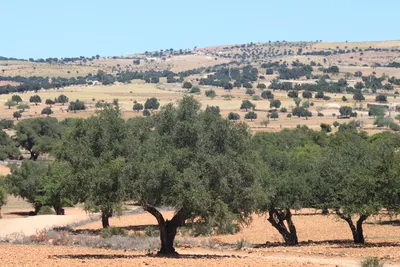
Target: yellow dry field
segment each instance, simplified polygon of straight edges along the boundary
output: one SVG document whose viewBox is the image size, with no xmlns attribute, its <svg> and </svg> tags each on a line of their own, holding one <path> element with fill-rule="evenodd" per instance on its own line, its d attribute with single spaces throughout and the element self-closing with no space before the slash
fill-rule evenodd
<svg viewBox="0 0 400 267">
<path fill-rule="evenodd" d="M 227 117 L 230 112 L 235 112 L 239 114 L 242 121 L 246 121 L 251 128 L 253 132 L 264 131 L 278 131 L 284 128 L 293 128 L 299 125 L 306 125 L 313 129 L 318 130 L 321 123 L 327 123 L 331 124 L 338 119 L 336 117 L 339 113 L 339 107 L 344 105 L 351 106 L 355 108 L 363 108 L 363 111 L 358 111 L 359 115 L 357 119 L 362 121 L 365 128 L 372 130 L 374 129 L 373 123 L 374 118 L 368 116 L 367 108 L 367 104 L 374 102 L 374 96 L 366 96 L 366 101 L 358 103 L 352 100 L 352 95 L 349 94 L 345 95 L 350 101 L 344 103 L 341 99 L 344 94 L 328 94 L 332 99 L 328 101 L 314 99 L 308 100 L 315 105 L 309 109 L 313 113 L 313 117 L 308 119 L 295 117 L 287 118 L 287 113 L 279 113 L 279 118 L 275 120 L 271 119 L 270 124 L 266 127 L 259 125 L 262 121 L 267 119 L 267 114 L 270 109 L 268 100 L 254 100 L 249 96 L 245 94 L 245 89 L 234 89 L 230 92 L 219 88 L 214 88 L 218 97 L 212 99 L 205 96 L 204 91 L 211 87 L 206 86 L 201 88 L 201 94 L 194 97 L 202 103 L 202 109 L 206 109 L 207 105 L 220 107 L 222 116 Z M 184 90 L 177 85 L 176 86 L 167 84 L 161 85 L 147 84 L 140 80 L 136 80 L 129 84 L 121 84 L 109 86 L 96 85 L 94 86 L 74 86 L 62 89 L 43 90 L 37 93 L 42 97 L 42 103 L 36 105 L 30 103 L 30 109 L 24 112 L 22 119 L 34 117 L 45 116 L 41 114 L 42 109 L 46 107 L 45 102 L 45 98 L 53 99 L 62 94 L 67 95 L 71 101 L 78 99 L 86 102 L 88 109 L 84 111 L 72 112 L 67 112 L 67 103 L 63 107 L 59 104 L 51 106 L 54 114 L 50 116 L 60 119 L 80 117 L 86 118 L 94 114 L 96 110 L 95 106 L 96 102 L 101 100 L 110 103 L 115 99 L 118 99 L 124 118 L 128 118 L 138 116 L 142 116 L 142 112 L 136 112 L 132 109 L 134 101 L 144 104 L 147 98 L 156 97 L 160 102 L 161 106 L 171 103 L 175 103 L 184 96 Z M 247 111 L 240 109 L 241 102 L 246 99 L 251 100 L 256 106 L 257 119 L 252 121 L 243 119 Z M 14 106 L 9 109 L 3 104 L 12 96 L 8 95 L 0 95 L 0 118 L 12 119 L 13 113 L 17 110 Z M 279 99 L 282 103 L 281 107 L 286 107 L 289 112 L 295 106 L 294 101 L 287 97 L 287 92 L 283 91 L 274 91 L 275 99 Z M 30 97 L 36 93 L 33 92 L 20 94 L 24 102 L 28 102 Z M 389 95 L 388 100 L 390 104 L 400 104 L 400 100 L 390 96 Z M 317 117 L 318 110 L 324 114 L 324 117 Z M 339 120 L 340 123 L 351 121 L 350 119 Z M 256 88 L 256 94 L 260 95 L 261 91 Z M 394 111 L 391 115 L 393 117 L 396 115 Z M 157 88 L 164 88 L 163 90 Z"/>
<path fill-rule="evenodd" d="M 96 74 L 101 67 L 93 65 L 87 62 L 87 65 L 71 64 L 56 64 L 42 63 L 19 61 L 0 61 L 0 76 L 18 76 L 29 77 L 33 76 L 50 77 L 61 77 L 68 78 L 80 76 L 87 76 L 89 73 Z"/>
</svg>

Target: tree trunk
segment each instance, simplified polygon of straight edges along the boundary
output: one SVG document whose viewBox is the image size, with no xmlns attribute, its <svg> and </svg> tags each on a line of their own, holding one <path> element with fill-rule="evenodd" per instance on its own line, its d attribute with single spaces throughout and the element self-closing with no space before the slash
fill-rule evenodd
<svg viewBox="0 0 400 267">
<path fill-rule="evenodd" d="M 65 210 L 61 207 L 56 206 L 52 207 L 54 208 L 56 215 L 65 215 Z"/>
<path fill-rule="evenodd" d="M 291 209 L 277 209 L 271 208 L 273 209 L 269 209 L 269 216 L 268 220 L 274 228 L 276 228 L 282 236 L 284 238 L 285 244 L 291 246 L 298 245 L 298 241 L 297 232 L 296 228 L 292 220 L 292 216 L 290 210 Z M 287 226 L 286 228 L 285 221 L 287 222 Z"/>
<path fill-rule="evenodd" d="M 354 223 L 350 215 L 345 215 L 338 210 L 336 210 L 336 212 L 339 217 L 347 222 L 351 230 L 353 238 L 354 243 L 357 244 L 363 244 L 365 243 L 365 239 L 363 233 L 363 223 L 368 217 L 368 215 L 360 215 L 359 219 L 357 221 L 355 226 Z"/>
<path fill-rule="evenodd" d="M 177 212 L 171 220 L 165 220 L 162 214 L 155 208 L 151 206 L 147 205 L 143 205 L 144 210 L 147 211 L 154 216 L 157 220 L 160 232 L 161 248 L 158 252 L 159 255 L 168 255 L 179 254 L 175 251 L 174 244 L 174 240 L 177 232 L 177 228 L 184 225 L 186 217 L 186 213 L 182 209 Z"/>
<path fill-rule="evenodd" d="M 110 226 L 109 223 L 109 218 L 112 217 L 112 210 L 110 211 L 102 211 L 101 220 L 102 218 L 102 226 L 104 229 L 109 227 Z"/>
<path fill-rule="evenodd" d="M 30 155 L 31 155 L 30 159 L 34 161 L 36 161 L 39 156 L 39 152 L 30 151 Z"/>
</svg>

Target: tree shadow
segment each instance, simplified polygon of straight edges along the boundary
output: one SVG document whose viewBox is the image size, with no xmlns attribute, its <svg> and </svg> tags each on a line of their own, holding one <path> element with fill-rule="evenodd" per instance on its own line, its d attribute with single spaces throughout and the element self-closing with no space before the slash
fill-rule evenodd
<svg viewBox="0 0 400 267">
<path fill-rule="evenodd" d="M 8 214 L 9 215 L 14 215 L 24 217 L 30 216 L 34 216 L 37 214 L 33 211 L 23 211 L 19 212 L 8 212 L 4 213 L 4 215 Z"/>
<path fill-rule="evenodd" d="M 182 254 L 162 255 L 156 254 L 134 255 L 112 254 L 67 254 L 65 255 L 52 255 L 47 257 L 50 259 L 76 259 L 81 260 L 100 259 L 98 260 L 107 259 L 127 259 L 144 258 L 148 257 L 149 258 L 168 258 L 189 259 L 212 259 L 235 258 L 239 258 L 242 256 L 232 255 L 227 255 L 205 254 Z"/>
<path fill-rule="evenodd" d="M 396 226 L 400 226 L 400 220 L 392 220 L 388 221 L 384 221 L 370 222 L 365 222 L 365 224 L 378 225 L 387 225 Z"/>
<path fill-rule="evenodd" d="M 300 243 L 296 246 L 292 246 L 295 247 L 304 246 L 327 245 L 337 245 L 337 248 L 357 248 L 364 249 L 362 248 L 381 247 L 379 248 L 386 247 L 400 247 L 400 243 L 398 242 L 368 242 L 364 244 L 354 244 L 353 240 L 329 240 L 317 241 L 307 240 L 309 241 L 305 241 L 299 242 Z M 266 242 L 268 243 L 254 245 L 254 248 L 258 248 L 279 247 L 292 247 L 280 242 Z"/>
</svg>

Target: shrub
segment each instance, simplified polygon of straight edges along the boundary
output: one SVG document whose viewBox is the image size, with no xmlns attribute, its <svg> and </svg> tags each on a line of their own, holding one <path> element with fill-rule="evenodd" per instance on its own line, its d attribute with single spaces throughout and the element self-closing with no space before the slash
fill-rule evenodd
<svg viewBox="0 0 400 267">
<path fill-rule="evenodd" d="M 184 81 L 182 88 L 188 89 L 192 88 L 192 83 L 186 81 L 185 83 Z"/>
<path fill-rule="evenodd" d="M 146 110 L 143 110 L 143 116 L 147 116 L 145 117 L 151 116 L 151 114 L 149 110 L 148 109 L 144 109 Z"/>
<path fill-rule="evenodd" d="M 207 90 L 206 89 L 205 94 L 207 97 L 215 98 L 216 96 L 216 94 L 214 90 L 210 89 L 211 90 Z"/>
<path fill-rule="evenodd" d="M 109 238 L 113 236 L 124 236 L 124 237 L 128 235 L 128 233 L 123 229 L 119 227 L 110 227 L 108 228 L 102 229 L 100 232 L 100 236 L 103 238 Z"/>
<path fill-rule="evenodd" d="M 400 126 L 397 124 L 393 122 L 392 121 L 389 125 L 389 128 L 394 131 L 399 131 L 400 130 Z"/>
<path fill-rule="evenodd" d="M 197 86 L 193 86 L 190 91 L 190 93 L 191 93 L 195 94 L 200 93 L 200 88 Z"/>
<path fill-rule="evenodd" d="M 54 210 L 50 207 L 48 206 L 44 206 L 40 208 L 37 214 L 38 215 L 54 215 L 56 214 Z"/>
<path fill-rule="evenodd" d="M 240 250 L 247 247 L 251 247 L 250 243 L 248 242 L 243 238 L 241 238 L 241 239 L 237 241 L 236 245 L 236 249 L 239 250 Z"/>
<path fill-rule="evenodd" d="M 285 113 L 287 112 L 287 108 L 283 107 L 280 109 L 280 112 Z"/>
<path fill-rule="evenodd" d="M 366 259 L 361 262 L 361 267 L 383 267 L 383 263 L 381 263 L 379 259 L 375 257 L 367 257 Z"/>
<path fill-rule="evenodd" d="M 253 100 L 257 101 L 262 99 L 260 96 L 256 95 L 255 94 L 252 98 L 252 100 Z"/>
<path fill-rule="evenodd" d="M 238 113 L 230 112 L 228 116 L 228 120 L 238 120 L 240 119 L 240 115 Z"/>
</svg>

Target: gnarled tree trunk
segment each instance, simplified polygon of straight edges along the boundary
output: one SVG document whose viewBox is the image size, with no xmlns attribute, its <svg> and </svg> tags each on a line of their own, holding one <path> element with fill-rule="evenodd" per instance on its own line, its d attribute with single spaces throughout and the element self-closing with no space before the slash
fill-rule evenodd
<svg viewBox="0 0 400 267">
<path fill-rule="evenodd" d="M 363 244 L 365 243 L 365 239 L 363 233 L 363 223 L 368 217 L 368 215 L 360 215 L 359 219 L 355 222 L 357 223 L 355 225 L 351 217 L 351 216 L 343 214 L 338 210 L 336 210 L 336 213 L 339 217 L 347 222 L 351 230 L 353 236 L 353 240 L 355 244 Z"/>
<path fill-rule="evenodd" d="M 182 209 L 177 212 L 171 220 L 165 220 L 162 214 L 155 208 L 151 206 L 147 205 L 143 205 L 144 210 L 147 211 L 154 216 L 157 220 L 160 232 L 161 248 L 158 253 L 160 255 L 166 255 L 177 254 L 174 247 L 174 240 L 177 232 L 177 228 L 182 226 L 185 224 L 186 214 Z"/>
<path fill-rule="evenodd" d="M 113 217 L 112 216 L 113 211 L 111 210 L 107 211 L 102 211 L 101 220 L 102 218 L 102 227 L 104 228 L 108 228 L 110 226 L 109 223 L 109 218 Z"/>
<path fill-rule="evenodd" d="M 292 216 L 290 210 L 291 209 L 278 209 L 272 208 L 268 210 L 269 216 L 268 220 L 274 228 L 276 228 L 282 236 L 284 238 L 285 244 L 291 246 L 298 245 L 298 240 L 296 228 L 292 220 Z M 287 226 L 285 225 L 285 221 L 287 222 Z"/>
</svg>

